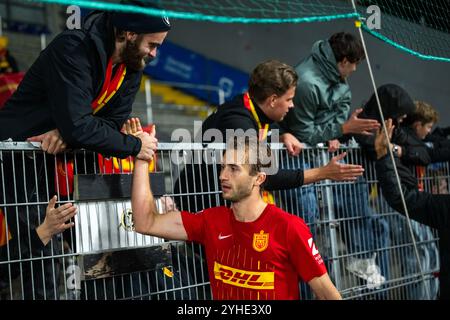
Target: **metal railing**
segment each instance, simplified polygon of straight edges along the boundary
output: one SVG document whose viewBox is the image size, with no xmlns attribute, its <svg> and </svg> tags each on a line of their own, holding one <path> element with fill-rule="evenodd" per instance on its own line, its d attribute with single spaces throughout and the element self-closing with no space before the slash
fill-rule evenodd
<svg viewBox="0 0 450 320">
<path fill-rule="evenodd" d="M 30 143 L 0 142 L 0 207 L 3 212 L 3 228 L 0 234 L 0 245 L 0 299 L 211 299 L 204 249 L 199 245 L 139 235 L 134 232 L 130 215 L 130 192 L 132 159 L 106 158 L 88 151 L 73 151 L 56 157 L 43 154 L 37 146 Z M 345 162 L 362 164 L 365 168 L 365 175 L 354 183 L 325 181 L 295 189 L 275 191 L 273 197 L 276 204 L 284 210 L 301 217 L 307 222 L 333 281 L 345 299 L 432 299 L 436 297 L 438 285 L 439 258 L 436 232 L 414 221 L 413 226 L 421 259 L 422 268 L 432 296 L 427 296 L 404 218 L 388 206 L 379 192 L 374 163 L 367 161 L 359 148 L 350 147 Z M 197 163 L 206 154 L 215 163 L 220 160 L 201 145 L 187 148 L 178 144 L 160 143 L 157 152 L 154 190 L 158 200 L 158 208 L 163 212 L 175 206 L 179 209 L 195 212 L 205 207 L 224 203 L 220 194 L 217 171 L 203 168 L 204 163 Z M 44 221 L 47 203 L 53 194 L 57 194 L 59 203 L 74 202 L 78 209 L 74 227 L 54 237 L 47 246 L 43 247 L 33 231 Z M 327 163 L 332 155 L 323 148 L 305 148 L 299 157 L 289 157 L 282 147 L 277 152 L 280 168 L 309 168 Z M 448 192 L 447 184 L 450 176 L 448 162 L 428 167 L 419 178 L 425 190 L 432 192 Z M 313 299 L 308 286 L 301 283 L 302 299 Z M 367 272 L 367 267 L 372 268 L 373 273 Z"/>
</svg>

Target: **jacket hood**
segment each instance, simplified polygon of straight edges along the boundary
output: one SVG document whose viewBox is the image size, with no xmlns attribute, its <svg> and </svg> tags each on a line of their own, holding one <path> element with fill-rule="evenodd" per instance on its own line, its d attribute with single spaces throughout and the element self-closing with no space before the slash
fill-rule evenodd
<svg viewBox="0 0 450 320">
<path fill-rule="evenodd" d="M 342 81 L 340 74 L 337 68 L 337 64 L 336 59 L 333 52 L 328 40 L 320 40 L 313 45 L 311 53 L 314 60 L 317 66 L 325 78 L 332 83 L 337 83 Z"/>
<path fill-rule="evenodd" d="M 400 86 L 393 84 L 387 84 L 379 87 L 377 90 L 381 106 L 385 119 L 392 118 L 396 123 L 395 119 L 403 115 L 412 113 L 415 109 L 414 102 L 407 92 Z M 361 115 L 364 118 L 376 119 L 381 122 L 376 99 L 375 94 L 372 94 L 370 100 L 365 104 L 364 109 Z"/>
<path fill-rule="evenodd" d="M 114 30 L 113 26 L 111 22 L 111 15 L 109 12 L 99 11 L 94 11 L 85 17 L 82 29 L 85 33 L 89 35 L 96 47 L 102 61 L 106 61 L 112 54 L 114 50 L 115 46 L 115 41 Z"/>
</svg>

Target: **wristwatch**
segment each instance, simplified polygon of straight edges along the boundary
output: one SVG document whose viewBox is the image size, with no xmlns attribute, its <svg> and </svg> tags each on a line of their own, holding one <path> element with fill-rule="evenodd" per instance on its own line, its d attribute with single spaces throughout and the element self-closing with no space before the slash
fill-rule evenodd
<svg viewBox="0 0 450 320">
<path fill-rule="evenodd" d="M 398 145 L 394 145 L 392 149 L 393 153 L 395 156 L 399 157 L 399 147 Z"/>
</svg>

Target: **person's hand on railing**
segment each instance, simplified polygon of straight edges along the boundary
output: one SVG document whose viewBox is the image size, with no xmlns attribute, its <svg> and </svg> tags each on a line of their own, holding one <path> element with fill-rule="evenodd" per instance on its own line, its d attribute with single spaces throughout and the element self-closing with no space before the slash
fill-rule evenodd
<svg viewBox="0 0 450 320">
<path fill-rule="evenodd" d="M 41 142 L 41 149 L 47 153 L 55 155 L 62 152 L 66 150 L 67 146 L 59 132 L 57 128 L 47 132 L 43 134 L 27 138 L 27 141 L 32 142 Z"/>
<path fill-rule="evenodd" d="M 380 128 L 377 133 L 374 144 L 376 153 L 377 155 L 377 159 L 379 159 L 385 156 L 388 152 L 388 140 L 387 140 L 382 128 Z M 385 121 L 386 128 L 389 136 L 389 139 L 391 139 L 393 131 L 395 126 L 392 123 L 392 119 L 389 119 Z"/>
<path fill-rule="evenodd" d="M 281 142 L 285 145 L 288 152 L 290 156 L 295 156 L 299 155 L 302 150 L 304 146 L 295 136 L 290 133 L 286 133 L 280 136 L 280 138 Z"/>
<path fill-rule="evenodd" d="M 336 181 L 353 181 L 363 174 L 364 169 L 361 165 L 357 165 L 341 163 L 340 162 L 348 153 L 344 152 L 332 158 L 326 166 L 322 167 L 324 174 L 325 179 L 330 179 Z"/>
<path fill-rule="evenodd" d="M 337 139 L 333 139 L 335 140 L 329 140 L 328 143 L 328 150 L 331 154 L 332 153 L 338 150 L 340 146 L 340 141 Z"/>
<path fill-rule="evenodd" d="M 353 134 L 372 135 L 372 131 L 381 127 L 377 120 L 369 119 L 362 119 L 357 116 L 363 111 L 362 107 L 354 111 L 350 117 L 342 126 L 342 132 L 344 135 L 347 134 L 353 133 Z"/>
<path fill-rule="evenodd" d="M 135 134 L 135 136 L 141 140 L 141 149 L 137 156 L 136 157 L 137 159 L 147 161 L 147 162 L 152 160 L 154 156 L 155 152 L 157 148 L 158 141 L 155 136 L 156 132 L 155 126 L 154 125 L 150 134 L 146 133 L 148 132 L 141 131 Z"/>
<path fill-rule="evenodd" d="M 68 222 L 71 218 L 75 216 L 77 209 L 72 203 L 67 203 L 56 208 L 55 207 L 57 197 L 55 194 L 50 200 L 46 210 L 46 215 L 43 223 L 37 227 L 36 231 L 43 244 L 46 245 L 51 239 L 55 235 L 64 231 L 65 230 L 74 226 L 74 222 Z"/>
<path fill-rule="evenodd" d="M 139 118 L 129 118 L 124 124 L 121 131 L 125 134 L 129 135 L 133 135 L 141 140 L 141 149 L 136 158 L 140 160 L 148 161 L 152 160 L 156 149 L 158 141 L 155 136 L 156 134 L 156 129 L 154 124 L 152 128 L 150 135 L 149 133 L 143 131 Z"/>
</svg>

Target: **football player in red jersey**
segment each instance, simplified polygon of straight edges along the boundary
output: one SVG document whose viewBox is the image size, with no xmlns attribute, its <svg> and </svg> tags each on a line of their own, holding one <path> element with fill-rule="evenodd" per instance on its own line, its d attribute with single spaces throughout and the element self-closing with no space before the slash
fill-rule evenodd
<svg viewBox="0 0 450 320">
<path fill-rule="evenodd" d="M 194 241 L 205 246 L 210 281 L 214 299 L 244 299 L 249 300 L 286 299 L 299 299 L 299 280 L 307 282 L 318 299 L 341 299 L 340 295 L 330 279 L 321 257 L 315 245 L 310 231 L 302 219 L 263 201 L 261 194 L 266 177 L 260 155 L 270 153 L 266 146 L 257 142 L 235 138 L 227 147 L 223 157 L 220 181 L 224 199 L 231 202 L 231 208 L 225 206 L 210 208 L 194 214 L 184 211 L 173 211 L 163 214 L 159 214 L 151 191 L 148 170 L 148 162 L 136 159 L 133 176 L 132 197 L 132 207 L 135 230 L 140 233 L 169 239 Z"/>
</svg>

